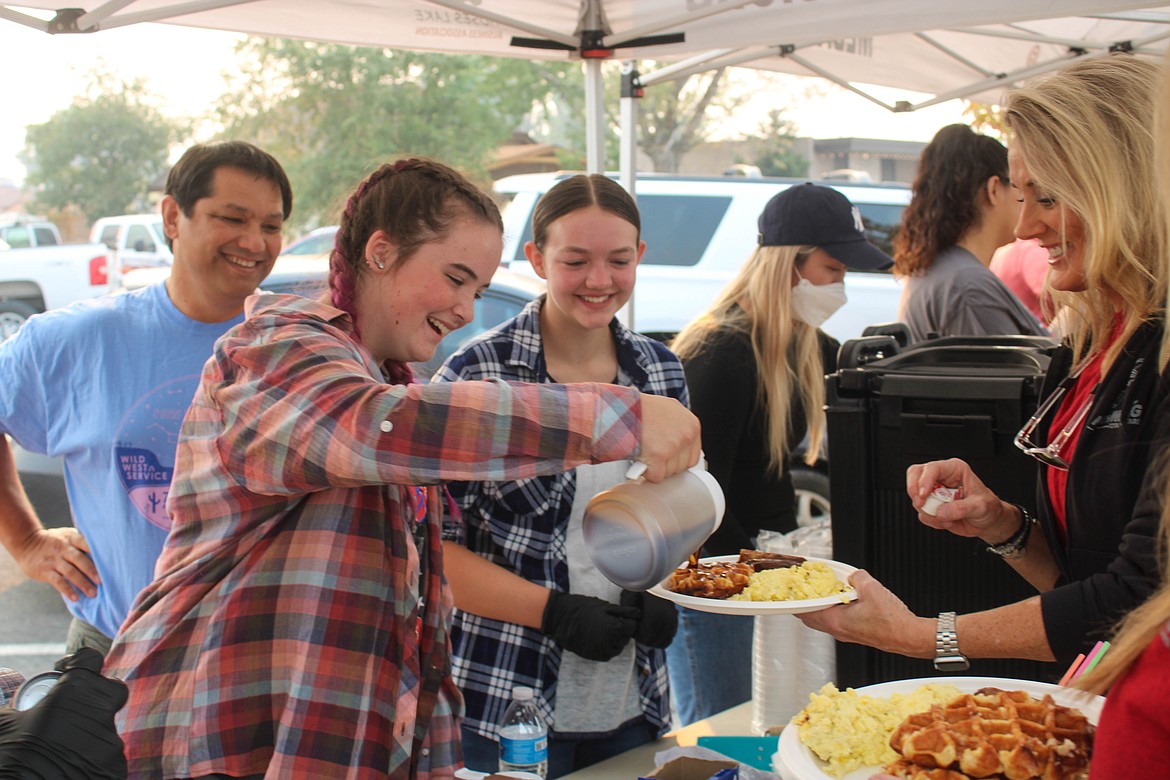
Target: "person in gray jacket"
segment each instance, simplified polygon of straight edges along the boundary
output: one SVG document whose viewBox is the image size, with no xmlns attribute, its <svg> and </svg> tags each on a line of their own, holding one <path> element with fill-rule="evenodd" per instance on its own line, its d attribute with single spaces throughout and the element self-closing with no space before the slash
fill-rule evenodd
<svg viewBox="0 0 1170 780">
<path fill-rule="evenodd" d="M 1019 210 L 1018 197 L 1011 191 L 1006 147 L 993 138 L 973 132 L 967 125 L 956 124 L 943 127 L 922 152 L 911 201 L 904 212 L 902 225 L 894 241 L 895 274 L 905 279 L 899 317 L 909 328 L 914 342 L 933 337 L 1003 335 L 1045 336 L 1049 334 L 1032 313 L 989 268 L 995 249 L 1013 241 L 1013 229 Z"/>
</svg>

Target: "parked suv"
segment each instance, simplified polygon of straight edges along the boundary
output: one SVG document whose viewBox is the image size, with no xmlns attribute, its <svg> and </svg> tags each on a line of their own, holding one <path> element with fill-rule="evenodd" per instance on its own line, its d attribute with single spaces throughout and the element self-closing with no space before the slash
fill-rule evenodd
<svg viewBox="0 0 1170 780">
<path fill-rule="evenodd" d="M 173 256 L 166 239 L 160 214 L 139 214 L 99 218 L 91 228 L 90 241 L 94 243 L 103 243 L 110 249 L 115 251 L 124 271 L 138 268 L 171 266 Z"/>
<path fill-rule="evenodd" d="M 336 224 L 317 228 L 284 247 L 280 255 L 328 255 L 334 246 L 336 234 L 339 228 Z"/>
<path fill-rule="evenodd" d="M 699 314 L 739 269 L 757 242 L 757 219 L 769 199 L 778 192 L 806 179 L 757 179 L 639 174 L 635 189 L 647 250 L 639 269 L 633 311 L 634 329 L 644 333 L 671 335 Z M 825 331 L 841 341 L 860 336 L 866 326 L 895 320 L 901 288 L 889 272 L 854 272 L 846 274 L 847 305 L 824 324 Z M 568 174 L 556 174 L 522 174 L 501 179 L 493 186 L 499 196 L 510 199 L 504 213 L 505 237 L 503 261 L 522 273 L 531 273 L 522 248 L 531 237 L 531 217 L 537 198 Z M 872 184 L 819 181 L 842 192 L 858 207 L 871 240 L 888 252 L 903 210 L 910 199 L 910 188 L 901 184 Z"/>
<path fill-rule="evenodd" d="M 738 270 L 757 244 L 757 220 L 769 198 L 786 188 L 808 180 L 639 174 L 635 191 L 647 249 L 639 268 L 633 308 L 634 329 L 666 340 L 703 311 Z M 861 336 L 867 326 L 896 320 L 901 287 L 889 272 L 851 272 L 846 275 L 847 304 L 824 324 L 823 329 L 841 342 Z M 515 175 L 498 180 L 493 187 L 498 195 L 509 200 L 504 212 L 505 232 L 503 262 L 520 273 L 533 274 L 522 249 L 531 238 L 531 215 L 538 198 L 568 173 Z M 814 182 L 840 190 L 860 211 L 869 239 L 890 254 L 892 239 L 911 194 L 909 187 L 901 184 L 874 184 L 844 180 Z M 827 518 L 830 508 L 827 462 L 823 459 L 811 468 L 798 461 L 793 466 L 798 522 L 804 526 Z"/>
</svg>

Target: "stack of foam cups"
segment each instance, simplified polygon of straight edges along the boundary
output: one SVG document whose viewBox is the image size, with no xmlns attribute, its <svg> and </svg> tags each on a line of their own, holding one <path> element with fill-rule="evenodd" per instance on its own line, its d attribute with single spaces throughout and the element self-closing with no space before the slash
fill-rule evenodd
<svg viewBox="0 0 1170 780">
<path fill-rule="evenodd" d="M 835 680 L 835 643 L 829 635 L 808 628 L 793 615 L 756 616 L 753 643 L 753 662 L 752 731 L 759 736 L 773 726 L 783 726 L 808 703 L 808 694 L 817 691 L 826 683 Z M 798 529 L 788 534 L 762 534 L 756 545 L 760 550 L 822 558 L 832 558 L 830 527 L 827 519 L 821 523 Z"/>
</svg>

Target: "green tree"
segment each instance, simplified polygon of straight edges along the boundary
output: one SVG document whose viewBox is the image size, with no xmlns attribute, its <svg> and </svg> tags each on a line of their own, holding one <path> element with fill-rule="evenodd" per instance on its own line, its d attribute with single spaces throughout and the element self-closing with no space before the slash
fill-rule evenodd
<svg viewBox="0 0 1170 780">
<path fill-rule="evenodd" d="M 733 97 L 728 90 L 723 68 L 647 86 L 637 106 L 637 146 L 651 159 L 655 172 L 677 172 L 686 153 L 709 139 L 713 126 L 720 118 L 728 116 L 744 101 L 744 97 Z M 549 93 L 558 108 L 557 132 L 566 139 L 569 149 L 560 156 L 565 168 L 583 168 L 586 162 L 584 152 L 586 127 L 583 72 L 579 68 L 564 76 Z M 605 167 L 610 170 L 618 168 L 620 131 L 619 102 L 621 79 L 620 62 L 610 61 L 603 64 L 603 97 L 604 121 L 608 131 L 605 140 Z M 640 69 L 644 76 L 654 71 Z"/>
<path fill-rule="evenodd" d="M 576 62 L 567 65 L 560 65 L 554 73 L 550 73 L 541 81 L 547 92 L 546 99 L 536 106 L 533 116 L 534 136 L 558 145 L 557 158 L 563 170 L 584 170 L 586 166 L 587 124 L 584 66 Z M 614 170 L 618 168 L 620 151 L 618 141 L 619 117 L 620 71 L 619 62 L 607 61 L 602 63 L 602 121 L 605 129 L 603 140 L 603 167 L 607 170 Z"/>
<path fill-rule="evenodd" d="M 142 81 L 122 82 L 99 70 L 94 70 L 86 94 L 75 98 L 70 106 L 53 114 L 47 122 L 28 126 L 26 130 L 26 149 L 21 158 L 28 170 L 27 183 L 35 193 L 34 202 L 38 208 L 54 211 L 76 206 L 91 220 L 100 216 L 115 215 L 145 204 L 149 183 L 166 171 L 169 145 L 178 132 L 176 124 L 161 115 Z"/>
<path fill-rule="evenodd" d="M 759 132 L 760 139 L 758 149 L 752 161 L 765 176 L 779 176 L 800 177 L 808 175 L 810 163 L 807 158 L 795 151 L 796 127 L 792 121 L 784 118 L 782 109 L 772 109 L 768 114 L 768 121 L 760 125 Z"/>
<path fill-rule="evenodd" d="M 652 159 L 656 172 L 678 172 L 683 155 L 708 139 L 713 122 L 720 115 L 729 115 L 739 102 L 727 96 L 724 79 L 725 69 L 721 68 L 708 72 L 648 86 L 638 108 L 638 146 Z"/>
<path fill-rule="evenodd" d="M 577 65 L 540 63 L 504 58 L 435 54 L 254 37 L 243 42 L 238 51 L 241 72 L 224 100 L 221 115 L 227 135 L 250 139 L 278 157 L 287 169 L 295 191 L 295 223 L 305 227 L 335 220 L 343 196 L 378 164 L 406 154 L 435 157 L 460 169 L 484 185 L 490 181 L 485 168 L 495 147 L 507 139 L 535 105 L 547 100 L 557 82 Z"/>
<path fill-rule="evenodd" d="M 972 129 L 978 132 L 1002 138 L 1007 130 L 1004 123 L 1004 108 L 998 105 L 973 101 L 967 101 L 962 114 L 969 119 Z"/>
</svg>

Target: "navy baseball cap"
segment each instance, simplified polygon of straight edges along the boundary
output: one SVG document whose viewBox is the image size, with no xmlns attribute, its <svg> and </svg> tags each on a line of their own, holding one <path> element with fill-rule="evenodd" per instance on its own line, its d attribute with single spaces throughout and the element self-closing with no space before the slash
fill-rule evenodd
<svg viewBox="0 0 1170 780">
<path fill-rule="evenodd" d="M 893 260 L 866 238 L 860 212 L 845 196 L 833 188 L 808 183 L 792 186 L 775 195 L 766 205 L 759 218 L 759 246 L 817 246 L 850 269 L 870 271 L 886 269 L 893 265 Z"/>
</svg>

